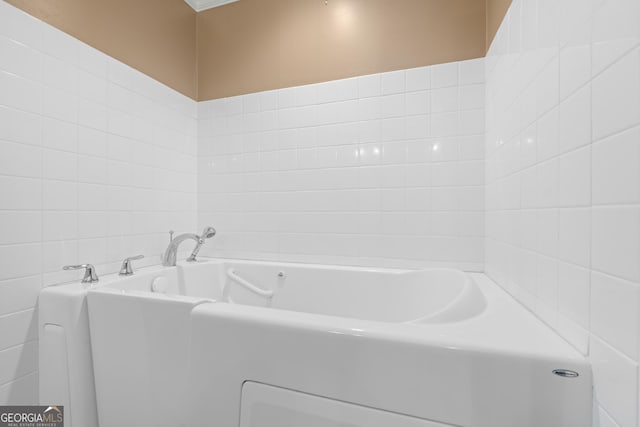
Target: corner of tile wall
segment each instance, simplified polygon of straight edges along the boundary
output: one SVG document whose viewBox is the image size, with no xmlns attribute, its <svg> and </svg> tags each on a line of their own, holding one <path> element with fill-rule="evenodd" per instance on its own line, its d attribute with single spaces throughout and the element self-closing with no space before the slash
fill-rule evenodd
<svg viewBox="0 0 640 427">
<path fill-rule="evenodd" d="M 118 271 L 122 258 L 139 253 L 146 255 L 140 266 L 157 264 L 169 229 L 194 230 L 196 225 L 197 105 L 190 99 L 0 0 L 0 223 L 0 257 L 3 261 L 0 277 L 0 404 L 37 403 L 37 297 L 41 287 L 79 279 L 78 272 L 61 272 L 63 264 L 94 263 L 101 275 Z"/>
<path fill-rule="evenodd" d="M 608 0 L 570 1 L 539 0 L 533 1 L 514 0 L 486 58 L 487 121 L 486 160 L 486 273 L 591 360 L 593 366 L 596 404 L 594 425 L 638 427 L 639 423 L 638 369 L 640 336 L 640 136 L 640 2 Z"/>
</svg>

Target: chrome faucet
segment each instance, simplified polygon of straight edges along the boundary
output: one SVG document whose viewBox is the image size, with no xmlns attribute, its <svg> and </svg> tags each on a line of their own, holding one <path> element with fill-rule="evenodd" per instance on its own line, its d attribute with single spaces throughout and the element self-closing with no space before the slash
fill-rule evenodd
<svg viewBox="0 0 640 427">
<path fill-rule="evenodd" d="M 212 238 L 216 234 L 216 230 L 212 227 L 209 226 L 204 229 L 201 235 L 201 240 L 197 244 L 193 250 L 191 254 L 187 259 L 187 262 L 196 262 L 196 257 L 199 251 L 204 243 L 204 239 Z"/>
<path fill-rule="evenodd" d="M 162 266 L 175 266 L 176 264 L 177 253 L 179 245 L 186 240 L 190 239 L 196 241 L 197 244 L 193 252 L 189 258 L 189 260 L 194 261 L 197 254 L 200 248 L 205 242 L 204 238 L 209 238 L 214 236 L 216 232 L 212 227 L 207 227 L 204 231 L 202 237 L 192 233 L 185 233 L 173 238 L 173 232 L 171 232 L 171 239 L 167 248 L 162 257 Z"/>
<path fill-rule="evenodd" d="M 67 265 L 63 267 L 63 270 L 74 270 L 83 269 L 85 270 L 83 279 L 80 281 L 83 283 L 87 283 L 91 284 L 99 281 L 98 275 L 96 273 L 95 267 L 91 264 L 82 264 L 80 265 Z"/>
<path fill-rule="evenodd" d="M 144 258 L 144 255 L 135 255 L 137 256 L 128 257 L 124 259 L 119 272 L 119 275 L 123 276 L 127 276 L 132 275 L 134 274 L 131 263 L 134 260 L 139 260 Z"/>
</svg>

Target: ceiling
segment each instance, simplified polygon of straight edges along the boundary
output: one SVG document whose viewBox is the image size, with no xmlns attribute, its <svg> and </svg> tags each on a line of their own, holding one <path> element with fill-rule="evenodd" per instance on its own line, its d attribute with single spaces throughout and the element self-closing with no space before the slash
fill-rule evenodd
<svg viewBox="0 0 640 427">
<path fill-rule="evenodd" d="M 194 10 L 198 12 L 206 10 L 212 8 L 220 6 L 240 0 L 185 0 L 185 2 L 191 6 Z"/>
</svg>

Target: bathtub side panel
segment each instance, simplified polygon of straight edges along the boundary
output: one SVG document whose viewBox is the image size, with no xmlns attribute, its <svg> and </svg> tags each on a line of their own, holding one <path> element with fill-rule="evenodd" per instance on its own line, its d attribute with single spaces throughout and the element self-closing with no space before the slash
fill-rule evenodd
<svg viewBox="0 0 640 427">
<path fill-rule="evenodd" d="M 88 296 L 98 411 L 100 426 L 122 426 L 126 425 L 142 427 L 153 426 L 173 427 L 181 425 L 183 413 L 188 341 L 189 315 L 191 310 L 198 302 L 161 295 L 145 294 L 124 294 L 106 290 L 90 292 Z"/>
<path fill-rule="evenodd" d="M 190 427 L 238 424 L 239 402 L 243 382 L 252 381 L 383 410 L 460 426 L 477 427 L 561 427 L 569 425 L 590 425 L 591 374 L 587 363 L 578 359 L 564 360 L 530 358 L 525 355 L 483 353 L 425 343 L 364 336 L 348 328 L 331 328 L 300 322 L 303 316 L 292 313 L 269 315 L 265 309 L 242 307 L 226 308 L 221 305 L 196 307 L 192 314 L 188 410 Z M 560 366 L 578 371 L 582 376 L 572 380 L 556 377 L 551 372 Z M 211 413 L 216 414 L 216 424 L 211 422 Z M 215 364 L 210 360 L 215 354 Z"/>
</svg>

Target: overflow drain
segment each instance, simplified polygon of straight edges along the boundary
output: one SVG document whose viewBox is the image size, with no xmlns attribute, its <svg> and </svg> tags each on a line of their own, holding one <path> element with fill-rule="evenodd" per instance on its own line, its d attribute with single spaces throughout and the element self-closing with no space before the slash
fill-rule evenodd
<svg viewBox="0 0 640 427">
<path fill-rule="evenodd" d="M 563 369 L 555 369 L 557 370 L 553 370 L 553 373 L 561 377 L 568 378 L 575 378 L 579 376 L 579 373 L 576 372 L 571 370 Z"/>
</svg>

